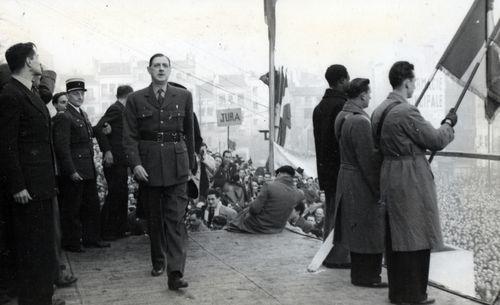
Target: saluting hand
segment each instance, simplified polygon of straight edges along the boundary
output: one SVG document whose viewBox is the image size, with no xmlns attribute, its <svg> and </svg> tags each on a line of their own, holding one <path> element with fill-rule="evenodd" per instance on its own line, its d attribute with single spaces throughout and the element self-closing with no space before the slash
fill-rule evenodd
<svg viewBox="0 0 500 305">
<path fill-rule="evenodd" d="M 23 190 L 13 195 L 14 199 L 15 202 L 18 203 L 24 204 L 28 203 L 28 201 L 32 200 L 32 198 L 27 190 L 28 189 L 23 189 Z"/>
<path fill-rule="evenodd" d="M 133 171 L 136 178 L 139 180 L 144 182 L 148 182 L 148 175 L 146 171 L 142 165 L 139 165 L 135 166 Z"/>
<path fill-rule="evenodd" d="M 74 173 L 70 176 L 71 180 L 75 182 L 81 181 L 84 179 L 76 172 Z"/>
</svg>

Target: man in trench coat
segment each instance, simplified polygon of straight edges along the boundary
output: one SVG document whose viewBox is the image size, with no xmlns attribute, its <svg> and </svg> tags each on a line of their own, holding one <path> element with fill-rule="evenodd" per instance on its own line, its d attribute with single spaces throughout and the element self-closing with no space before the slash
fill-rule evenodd
<svg viewBox="0 0 500 305">
<path fill-rule="evenodd" d="M 339 142 L 341 158 L 341 165 L 338 180 L 336 196 L 336 213 L 340 215 L 341 223 L 340 230 L 335 230 L 335 240 L 350 250 L 351 262 L 351 282 L 355 285 L 376 288 L 388 287 L 387 283 L 381 282 L 382 260 L 384 249 L 385 209 L 383 205 L 379 204 L 379 178 L 381 162 L 381 156 L 374 146 L 370 119 L 363 109 L 368 107 L 370 99 L 369 79 L 356 78 L 351 83 L 347 91 L 349 99 L 335 121 L 335 134 Z"/>
<path fill-rule="evenodd" d="M 337 177 L 340 166 L 340 155 L 337 140 L 334 133 L 334 123 L 337 116 L 342 109 L 347 99 L 345 93 L 345 89 L 349 82 L 349 75 L 346 68 L 342 65 L 332 65 L 326 70 L 325 77 L 328 82 L 329 86 L 320 102 L 315 108 L 313 114 L 313 128 L 315 143 L 317 168 L 320 187 L 325 193 L 326 199 L 325 205 L 324 238 L 326 238 L 336 224 L 335 214 L 335 196 L 337 181 Z M 339 244 L 335 244 L 333 248 L 323 263 L 324 267 L 335 268 L 346 268 L 350 267 L 349 251 Z"/>
<path fill-rule="evenodd" d="M 147 69 L 152 79 L 151 85 L 128 96 L 124 113 L 124 137 L 125 157 L 135 176 L 141 183 L 141 197 L 148 213 L 149 231 L 151 245 L 152 275 L 157 276 L 163 274 L 166 265 L 169 289 L 174 290 L 187 287 L 188 283 L 182 279 L 185 267 L 187 234 L 184 219 L 188 202 L 187 183 L 195 164 L 194 143 L 193 106 L 191 93 L 184 89 L 167 84 L 171 69 L 170 58 L 159 53 L 152 56 Z"/>
<path fill-rule="evenodd" d="M 375 141 L 383 155 L 383 161 L 380 179 L 381 201 L 385 203 L 387 211 L 386 252 L 386 261 L 388 269 L 389 291 L 389 298 L 392 303 L 401 304 L 430 304 L 435 301 L 427 297 L 427 290 L 430 255 L 430 250 L 440 248 L 443 244 L 438 211 L 436 190 L 432 172 L 425 154 L 426 150 L 436 151 L 445 148 L 454 138 L 453 127 L 458 119 L 452 110 L 448 114 L 440 127 L 436 129 L 422 117 L 418 109 L 407 101 L 413 94 L 415 86 L 414 66 L 408 62 L 402 61 L 394 63 L 389 73 L 389 79 L 393 90 L 382 104 L 377 107 L 372 115 L 372 129 L 374 133 Z M 385 121 L 380 121 L 385 115 Z"/>
</svg>

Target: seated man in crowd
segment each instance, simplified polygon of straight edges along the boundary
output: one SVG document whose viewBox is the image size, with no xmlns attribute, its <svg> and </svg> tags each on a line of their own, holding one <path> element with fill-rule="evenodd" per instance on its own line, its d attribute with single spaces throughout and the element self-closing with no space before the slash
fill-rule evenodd
<svg viewBox="0 0 500 305">
<path fill-rule="evenodd" d="M 241 212 L 235 220 L 230 223 L 228 228 L 230 231 L 254 233 L 265 233 L 269 234 L 276 233 L 280 233 L 284 228 L 295 206 L 299 204 L 304 200 L 304 194 L 293 186 L 293 177 L 296 171 L 290 166 L 282 166 L 276 170 L 276 179 L 264 185 L 256 199 L 250 203 L 249 207 Z"/>
<path fill-rule="evenodd" d="M 237 212 L 233 209 L 225 206 L 221 203 L 221 197 L 220 193 L 216 190 L 210 189 L 207 194 L 207 207 L 204 214 L 204 220 L 208 228 L 212 228 L 213 222 L 214 217 L 221 216 L 225 218 L 229 221 L 233 220 L 237 216 Z"/>
</svg>

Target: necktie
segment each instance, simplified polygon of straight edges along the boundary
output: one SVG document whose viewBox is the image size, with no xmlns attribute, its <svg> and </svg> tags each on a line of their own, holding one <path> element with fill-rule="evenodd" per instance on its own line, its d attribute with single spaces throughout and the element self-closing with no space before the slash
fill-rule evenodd
<svg viewBox="0 0 500 305">
<path fill-rule="evenodd" d="M 162 105 L 163 103 L 164 97 L 164 93 L 165 93 L 163 89 L 161 87 L 157 92 L 157 99 L 159 104 Z"/>
<path fill-rule="evenodd" d="M 215 212 L 215 207 L 209 207 L 209 211 L 208 215 L 207 224 L 209 227 L 211 226 L 212 222 Z"/>
</svg>

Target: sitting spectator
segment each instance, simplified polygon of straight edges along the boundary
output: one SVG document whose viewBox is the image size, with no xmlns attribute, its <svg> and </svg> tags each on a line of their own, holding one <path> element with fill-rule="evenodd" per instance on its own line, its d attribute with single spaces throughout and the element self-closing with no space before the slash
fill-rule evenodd
<svg viewBox="0 0 500 305">
<path fill-rule="evenodd" d="M 213 178 L 214 180 L 213 184 L 213 188 L 222 188 L 224 185 L 224 183 L 229 181 L 237 174 L 237 170 L 236 166 L 233 162 L 232 154 L 230 150 L 225 150 L 223 154 L 222 164 L 218 168 Z"/>
<path fill-rule="evenodd" d="M 189 214 L 188 223 L 188 230 L 191 232 L 203 232 L 210 231 L 207 227 L 203 222 L 203 210 L 196 208 L 193 212 Z"/>
<path fill-rule="evenodd" d="M 233 209 L 225 206 L 221 203 L 220 193 L 216 190 L 210 189 L 207 194 L 207 207 L 205 210 L 203 218 L 208 228 L 213 228 L 213 220 L 215 216 L 220 216 L 224 217 L 229 220 L 233 220 L 237 216 L 237 212 Z"/>
<path fill-rule="evenodd" d="M 217 215 L 219 216 L 214 216 L 211 229 L 214 230 L 220 230 L 224 228 L 228 222 L 228 219 L 225 217 L 221 215 Z"/>
<path fill-rule="evenodd" d="M 239 179 L 237 174 L 234 178 L 224 184 L 223 191 L 223 204 L 233 209 L 238 212 L 240 212 L 246 207 L 247 197 L 245 193 L 244 188 L 237 182 Z"/>
<path fill-rule="evenodd" d="M 228 229 L 231 231 L 254 233 L 265 233 L 269 234 L 281 232 L 284 228 L 294 207 L 302 202 L 303 196 L 300 191 L 293 187 L 293 180 L 292 178 L 295 174 L 295 170 L 290 166 L 282 166 L 276 170 L 277 179 L 264 185 L 256 199 L 251 203 L 248 208 L 242 211 L 234 221 L 230 222 Z"/>
</svg>

